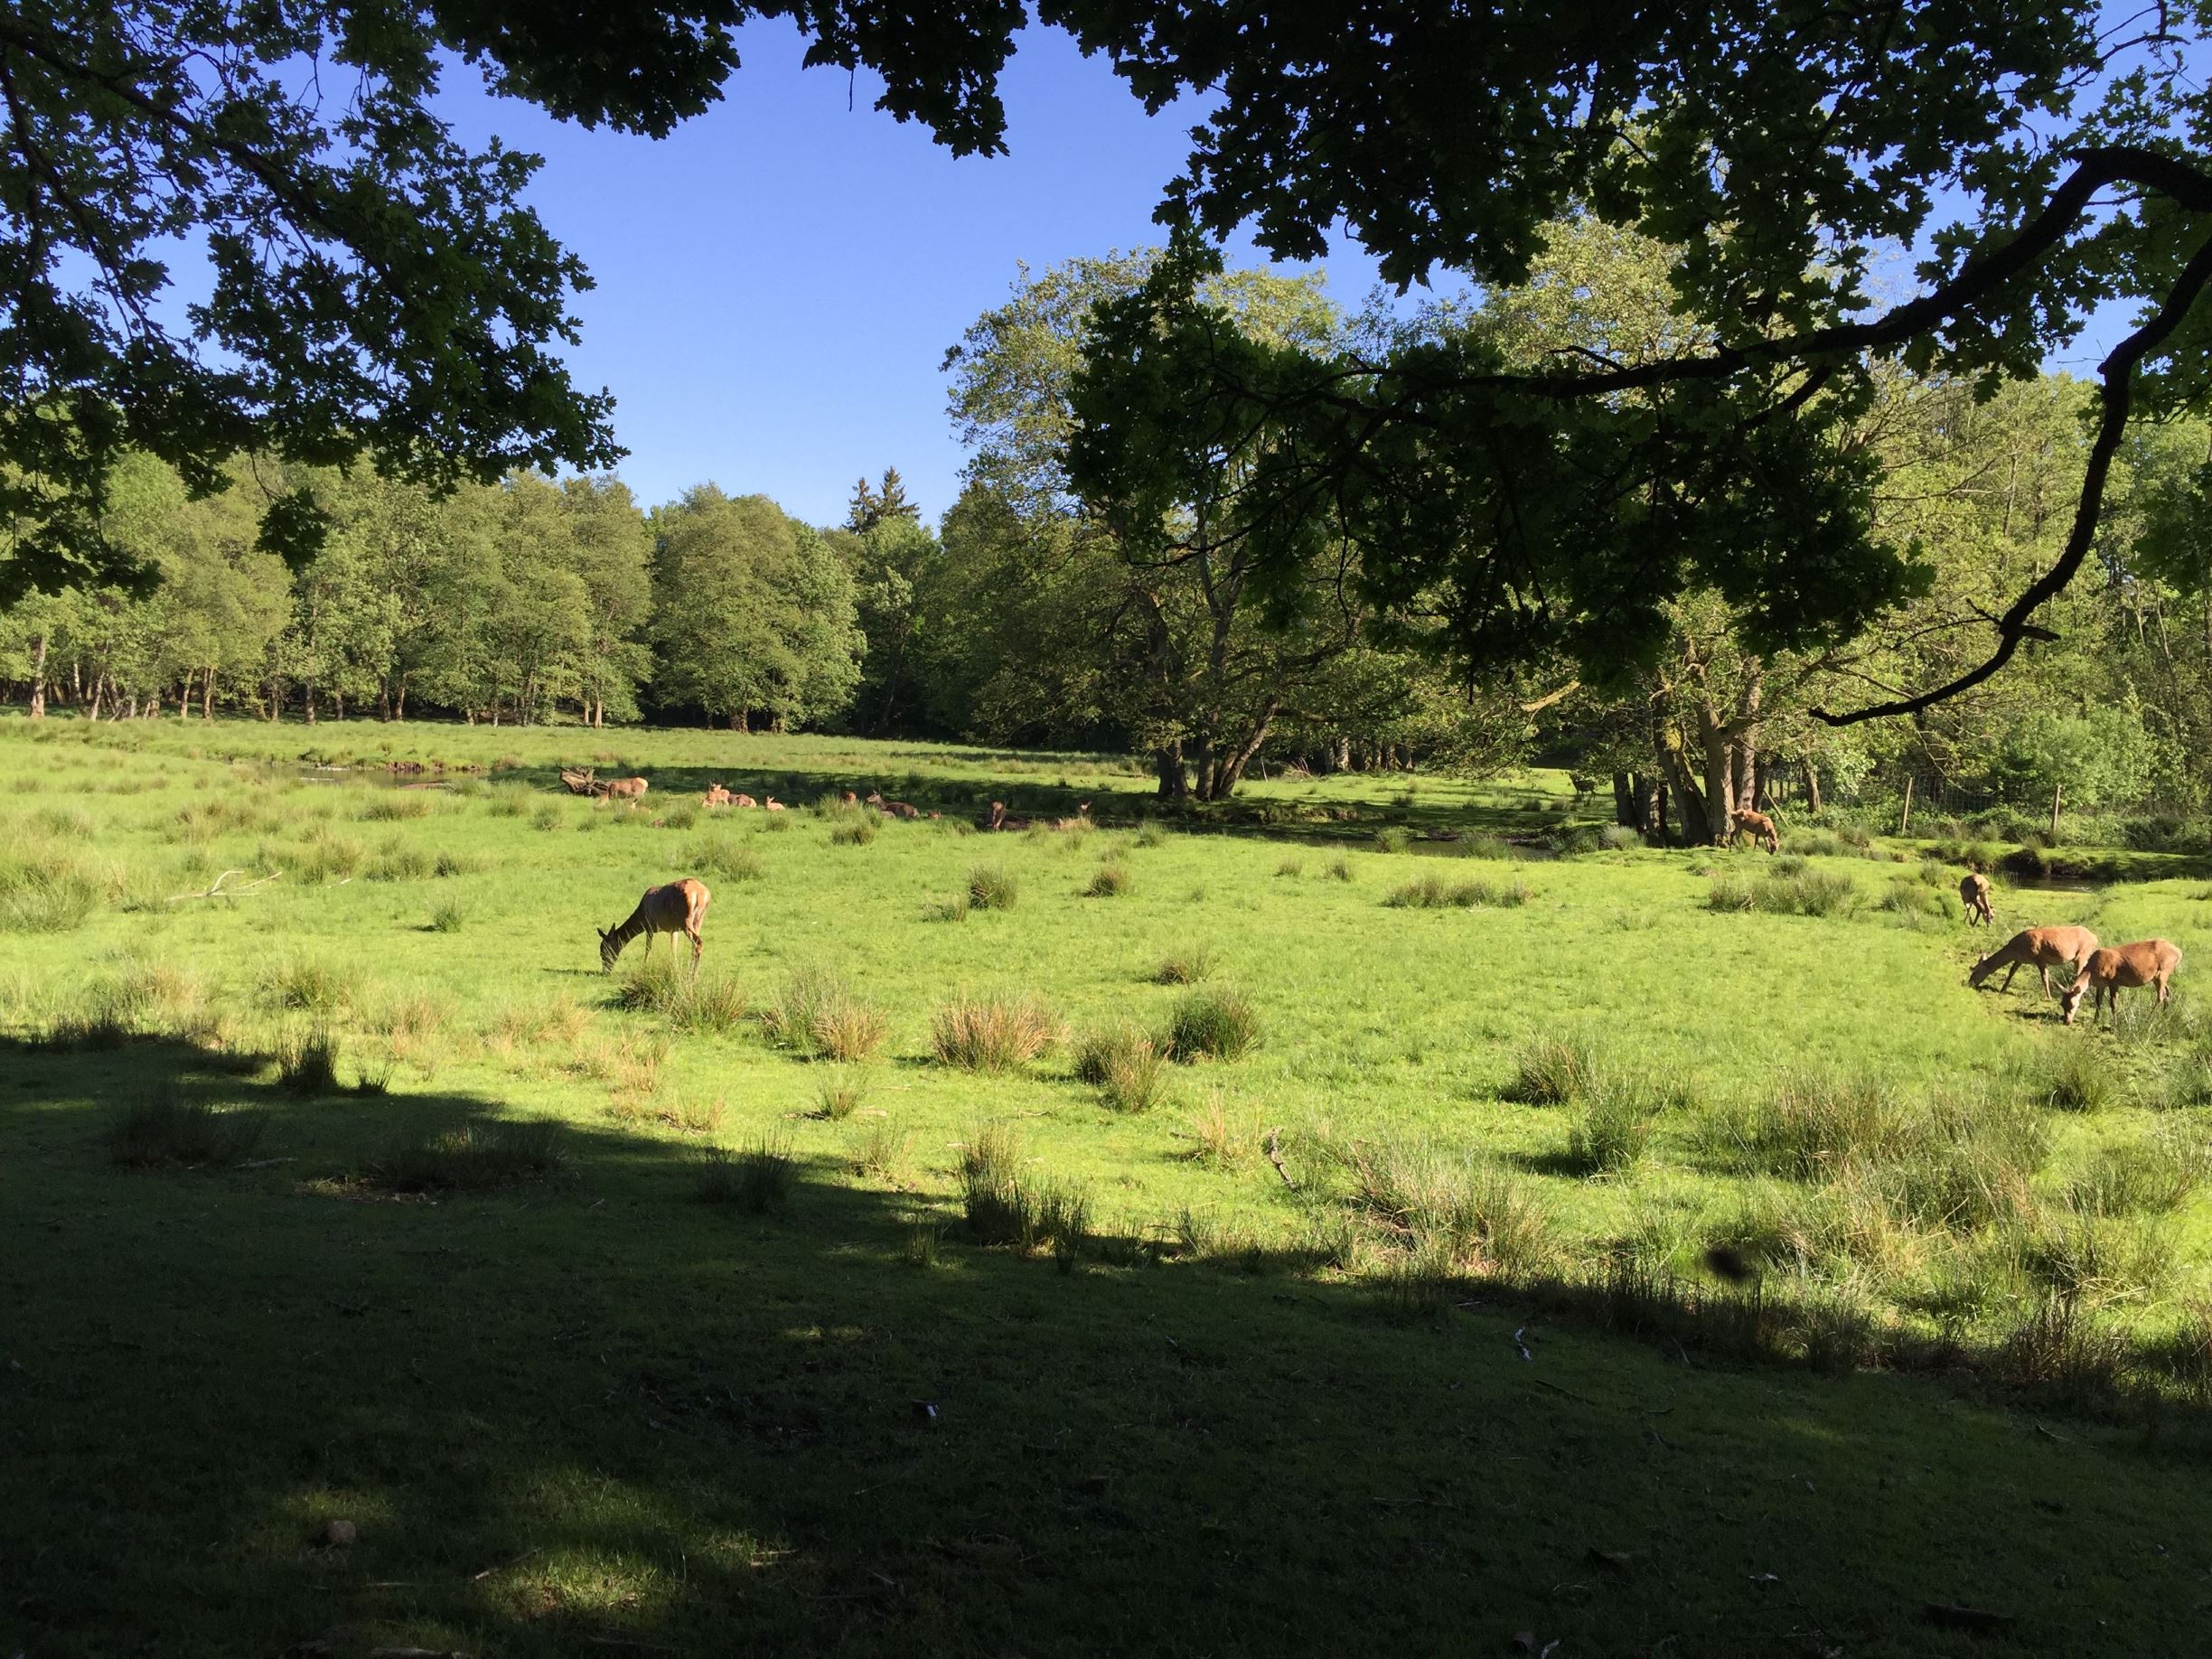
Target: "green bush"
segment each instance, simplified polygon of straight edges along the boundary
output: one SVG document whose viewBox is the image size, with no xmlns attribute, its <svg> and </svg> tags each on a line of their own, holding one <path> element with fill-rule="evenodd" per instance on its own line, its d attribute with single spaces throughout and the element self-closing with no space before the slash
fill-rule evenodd
<svg viewBox="0 0 2212 1659">
<path fill-rule="evenodd" d="M 1179 1063 L 1189 1063 L 1204 1056 L 1231 1061 L 1242 1058 L 1259 1040 L 1259 1023 L 1256 1012 L 1242 993 L 1226 987 L 1193 993 L 1178 1003 L 1171 1017 L 1165 1045 L 1170 1057 Z"/>
<path fill-rule="evenodd" d="M 1001 866 L 978 866 L 970 872 L 967 886 L 967 896 L 973 907 L 979 910 L 1006 911 L 1014 907 L 1018 896 L 1018 885 L 1013 876 Z"/>
<path fill-rule="evenodd" d="M 1088 1033 L 1076 1046 L 1073 1071 L 1078 1080 L 1098 1089 L 1103 1102 L 1111 1110 L 1127 1113 L 1146 1111 L 1157 1103 L 1164 1089 L 1167 1058 L 1157 1043 L 1139 1027 L 1127 1023 Z"/>
<path fill-rule="evenodd" d="M 1084 891 L 1086 896 L 1094 897 L 1118 896 L 1127 892 L 1131 879 L 1127 866 L 1115 862 L 1102 865 L 1092 876 Z"/>
</svg>

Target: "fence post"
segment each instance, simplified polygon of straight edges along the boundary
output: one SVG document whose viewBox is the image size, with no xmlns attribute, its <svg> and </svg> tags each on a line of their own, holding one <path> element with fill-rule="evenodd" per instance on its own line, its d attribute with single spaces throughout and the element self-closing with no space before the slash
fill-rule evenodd
<svg viewBox="0 0 2212 1659">
<path fill-rule="evenodd" d="M 1908 773 L 1905 787 L 1898 834 L 1901 839 L 1908 834 L 1915 779 L 1913 775 Z"/>
<path fill-rule="evenodd" d="M 2059 833 L 2060 813 L 2063 798 L 2063 783 L 2055 785 L 2050 820 L 2050 835 L 2055 845 Z"/>
</svg>

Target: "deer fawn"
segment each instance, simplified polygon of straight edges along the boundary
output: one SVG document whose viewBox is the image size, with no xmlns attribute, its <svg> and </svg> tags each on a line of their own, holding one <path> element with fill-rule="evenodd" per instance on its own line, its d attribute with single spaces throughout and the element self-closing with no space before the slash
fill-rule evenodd
<svg viewBox="0 0 2212 1659">
<path fill-rule="evenodd" d="M 2060 966 L 2077 970 L 2099 947 L 2096 936 L 2087 929 L 2071 925 L 2026 929 L 2015 934 L 2004 946 L 1979 959 L 1972 972 L 1969 984 L 1978 989 L 1999 967 L 2008 970 L 2001 992 L 2007 990 L 2020 965 L 2036 966 L 2047 998 L 2051 994 L 2050 970 Z"/>
<path fill-rule="evenodd" d="M 2120 989 L 2155 986 L 2157 1004 L 2163 1006 L 2170 1001 L 2169 979 L 2182 963 L 2182 951 L 2170 942 L 2156 939 L 2093 951 L 2082 967 L 2080 974 L 2061 996 L 2065 1022 L 2071 1026 L 2084 995 L 2094 991 L 2093 1021 L 2100 1009 L 2109 1005 L 2116 1021 L 2117 992 Z"/>
<path fill-rule="evenodd" d="M 629 918 L 611 929 L 598 931 L 603 971 L 610 971 L 622 951 L 631 940 L 643 934 L 649 961 L 654 934 L 666 933 L 672 939 L 680 933 L 689 938 L 693 947 L 692 976 L 697 975 L 703 949 L 702 926 L 712 897 L 708 886 L 696 879 L 688 878 L 647 889 Z"/>
</svg>

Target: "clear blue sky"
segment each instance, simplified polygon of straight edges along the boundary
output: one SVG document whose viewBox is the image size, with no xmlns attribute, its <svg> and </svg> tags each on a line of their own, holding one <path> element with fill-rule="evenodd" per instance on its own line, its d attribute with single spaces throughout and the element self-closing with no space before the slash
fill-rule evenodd
<svg viewBox="0 0 2212 1659">
<path fill-rule="evenodd" d="M 946 415 L 942 356 L 981 312 L 1004 299 L 1018 268 L 1159 241 L 1150 213 L 1187 151 L 1188 108 L 1151 119 L 1102 61 L 1085 60 L 1064 33 L 1031 28 L 1002 80 L 1009 155 L 956 160 L 923 129 L 872 109 L 875 88 L 834 70 L 801 70 L 802 39 L 782 23 L 750 25 L 741 38 L 745 63 L 719 106 L 659 142 L 559 126 L 529 105 L 489 98 L 464 68 L 450 72 L 440 108 L 470 138 L 492 134 L 547 158 L 530 198 L 552 233 L 586 262 L 597 285 L 576 305 L 585 341 L 570 356 L 578 384 L 614 394 L 616 437 L 632 452 L 619 471 L 649 506 L 709 480 L 734 492 L 764 492 L 809 522 L 840 521 L 854 479 L 895 465 L 932 521 L 954 501 L 962 455 Z M 1327 264 L 1332 294 L 1355 305 L 1374 284 L 1373 264 L 1352 246 Z"/>
</svg>

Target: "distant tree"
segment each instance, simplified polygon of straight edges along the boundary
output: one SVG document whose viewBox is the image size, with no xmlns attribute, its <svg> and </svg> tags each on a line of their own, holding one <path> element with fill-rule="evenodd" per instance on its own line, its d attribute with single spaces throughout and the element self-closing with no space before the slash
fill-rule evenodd
<svg viewBox="0 0 2212 1659">
<path fill-rule="evenodd" d="M 820 535 L 792 521 L 764 495 L 732 499 L 713 485 L 700 485 L 651 516 L 657 548 L 653 573 L 654 695 L 665 706 L 690 705 L 743 732 L 761 714 L 777 726 L 833 717 L 848 706 L 867 643 L 858 631 L 850 575 Z"/>
<path fill-rule="evenodd" d="M 908 499 L 897 470 L 892 466 L 885 471 L 879 486 L 872 487 L 865 476 L 857 482 L 844 529 L 854 533 L 865 535 L 888 522 L 903 520 L 919 522 L 920 509 Z"/>
</svg>

